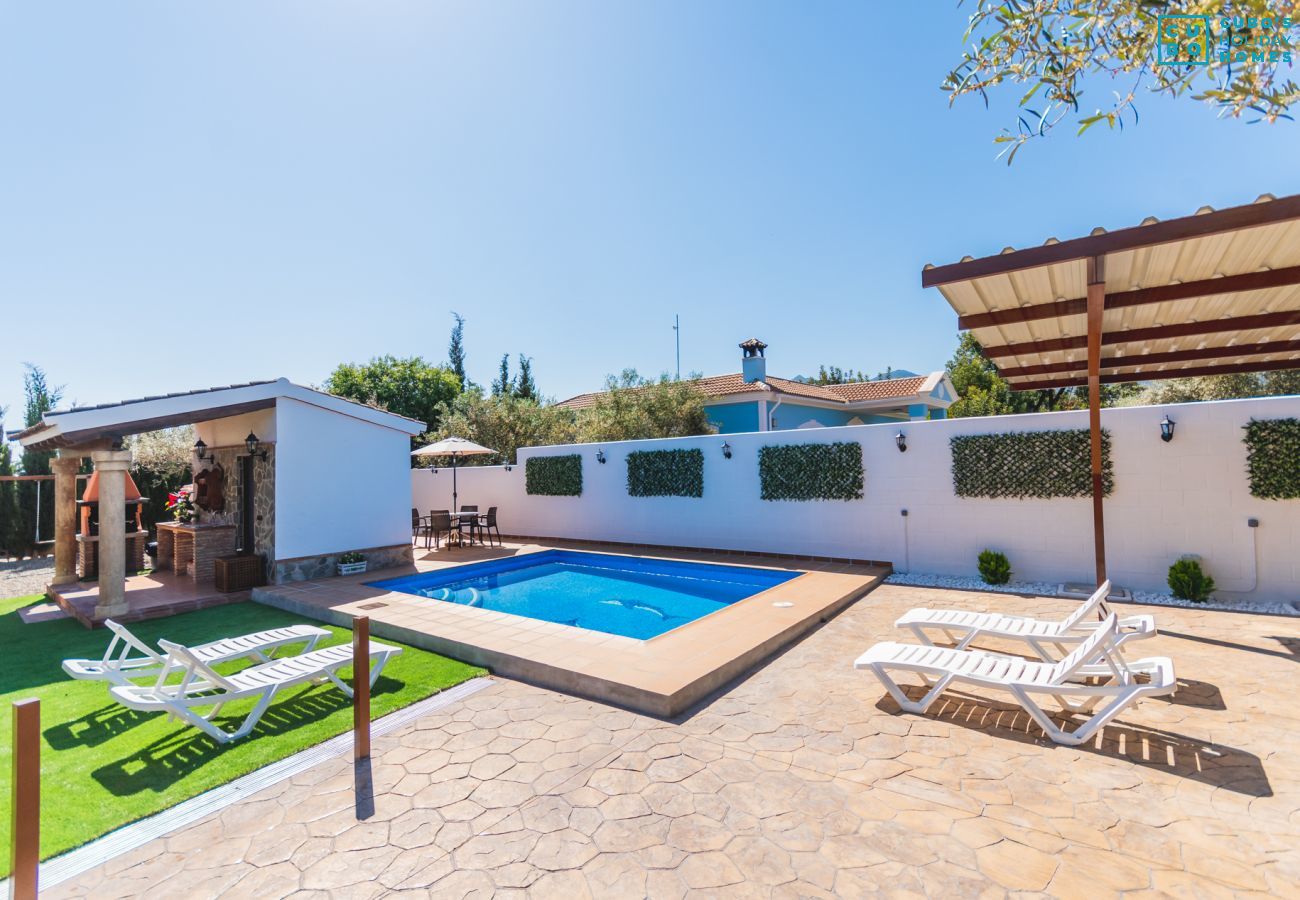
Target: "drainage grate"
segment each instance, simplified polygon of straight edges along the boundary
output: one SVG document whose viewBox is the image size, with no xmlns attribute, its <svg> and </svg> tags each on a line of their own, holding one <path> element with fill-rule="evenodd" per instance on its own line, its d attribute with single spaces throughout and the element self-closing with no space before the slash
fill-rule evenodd
<svg viewBox="0 0 1300 900">
<path fill-rule="evenodd" d="M 370 610 L 385 607 L 390 604 L 384 602 L 371 602 L 373 603 L 362 604 L 357 608 L 364 610 Z"/>
<path fill-rule="evenodd" d="M 1097 589 L 1094 585 L 1083 583 L 1066 583 L 1059 585 L 1057 595 L 1061 597 L 1077 599 L 1087 599 Z M 1113 586 L 1106 600 L 1122 602 L 1133 602 L 1132 592 L 1126 588 Z"/>
</svg>

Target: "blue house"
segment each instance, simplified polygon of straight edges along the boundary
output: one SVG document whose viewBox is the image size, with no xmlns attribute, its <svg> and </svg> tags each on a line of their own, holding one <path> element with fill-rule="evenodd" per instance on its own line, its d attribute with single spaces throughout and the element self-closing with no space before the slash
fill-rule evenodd
<svg viewBox="0 0 1300 900">
<path fill-rule="evenodd" d="M 702 378 L 694 382 L 704 395 L 709 417 L 720 433 L 733 433 L 898 422 L 944 418 L 948 407 L 957 397 L 945 372 L 835 385 L 818 385 L 767 375 L 765 353 L 767 345 L 754 338 L 741 342 L 742 372 Z M 601 393 L 588 393 L 565 400 L 558 405 L 576 409 L 592 406 Z"/>
</svg>

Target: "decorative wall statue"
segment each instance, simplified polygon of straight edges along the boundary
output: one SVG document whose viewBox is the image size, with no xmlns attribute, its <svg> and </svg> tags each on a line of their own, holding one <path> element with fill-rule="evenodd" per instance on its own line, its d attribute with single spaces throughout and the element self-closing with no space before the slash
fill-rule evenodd
<svg viewBox="0 0 1300 900">
<path fill-rule="evenodd" d="M 224 483 L 225 475 L 224 470 L 219 464 L 200 472 L 194 477 L 195 491 L 195 503 L 203 510 L 211 512 L 223 512 L 225 507 L 224 492 Z"/>
</svg>

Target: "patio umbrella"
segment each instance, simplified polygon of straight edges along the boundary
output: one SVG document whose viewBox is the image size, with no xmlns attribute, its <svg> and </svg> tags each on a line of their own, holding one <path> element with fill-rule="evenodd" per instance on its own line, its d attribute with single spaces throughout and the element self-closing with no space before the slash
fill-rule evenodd
<svg viewBox="0 0 1300 900">
<path fill-rule="evenodd" d="M 499 451 L 484 447 L 466 439 L 458 437 L 448 437 L 431 444 L 426 445 L 411 452 L 411 456 L 443 456 L 450 457 L 452 461 L 453 479 L 453 496 L 452 513 L 456 512 L 458 505 L 458 500 L 456 480 L 456 472 L 459 458 L 463 456 L 490 454 L 495 454 Z"/>
</svg>

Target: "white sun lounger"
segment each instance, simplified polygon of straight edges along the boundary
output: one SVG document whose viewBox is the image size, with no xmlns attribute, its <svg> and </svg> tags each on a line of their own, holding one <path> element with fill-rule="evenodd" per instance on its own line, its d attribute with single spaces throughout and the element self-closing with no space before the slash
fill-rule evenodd
<svg viewBox="0 0 1300 900">
<path fill-rule="evenodd" d="M 914 608 L 895 621 L 895 627 L 910 629 L 921 644 L 934 645 L 930 631 L 939 631 L 959 650 L 963 650 L 980 637 L 1023 641 L 1045 662 L 1055 662 L 1069 652 L 1066 646 L 1077 644 L 1091 636 L 1101 623 L 1092 616 L 1098 612 L 1103 618 L 1112 612 L 1105 600 L 1112 586 L 1107 579 L 1092 595 L 1062 620 L 1041 620 L 1023 616 L 949 609 Z M 1119 647 L 1128 641 L 1150 637 L 1156 634 L 1154 619 L 1149 615 L 1135 615 L 1119 619 L 1115 646 Z M 1048 645 L 1056 649 L 1055 654 L 1048 650 Z"/>
<path fill-rule="evenodd" d="M 120 685 L 109 688 L 112 697 L 124 706 L 143 711 L 164 711 L 200 729 L 222 744 L 236 740 L 250 733 L 280 691 L 312 680 L 328 678 L 348 696 L 352 697 L 352 689 L 337 676 L 337 670 L 352 663 L 352 646 L 346 643 L 260 664 L 226 676 L 217 673 L 187 647 L 160 639 L 160 645 L 168 652 L 167 665 L 153 686 Z M 212 722 L 226 703 L 255 698 L 256 703 L 241 725 L 233 732 L 224 731 Z M 370 641 L 370 685 L 374 683 L 390 658 L 401 653 L 401 648 Z M 166 683 L 170 673 L 184 671 L 180 682 Z M 197 711 L 209 705 L 213 708 L 205 714 Z"/>
<path fill-rule="evenodd" d="M 855 668 L 871 670 L 905 712 L 922 713 L 952 684 L 959 683 L 1009 692 L 1054 742 L 1070 745 L 1083 744 L 1108 722 L 1141 697 L 1173 693 L 1176 687 L 1173 663 L 1167 658 L 1150 658 L 1129 666 L 1115 648 L 1118 619 L 1113 613 L 1064 659 L 1055 663 L 1034 662 L 1018 657 L 988 652 L 886 642 L 873 646 L 855 662 Z M 1031 697 L 1043 694 L 1054 698 L 1066 712 L 1092 715 L 1069 732 L 1057 726 Z M 911 701 L 890 675 L 891 671 L 912 672 L 930 689 L 919 701 Z M 1105 684 L 1087 684 L 1084 679 L 1102 668 L 1110 674 Z M 1149 683 L 1138 683 L 1135 676 L 1139 671 L 1150 674 Z"/>
<path fill-rule="evenodd" d="M 105 680 L 120 685 L 130 685 L 133 679 L 153 678 L 166 668 L 166 657 L 149 646 L 121 624 L 109 619 L 104 623 L 114 634 L 101 660 L 67 659 L 62 662 L 62 668 L 70 677 L 80 680 Z M 303 643 L 302 653 L 312 651 L 321 639 L 329 636 L 330 632 L 315 626 L 297 624 L 219 640 L 189 648 L 200 661 L 208 665 L 245 658 L 268 663 L 272 651 L 297 643 Z M 132 655 L 133 650 L 140 655 Z"/>
</svg>

